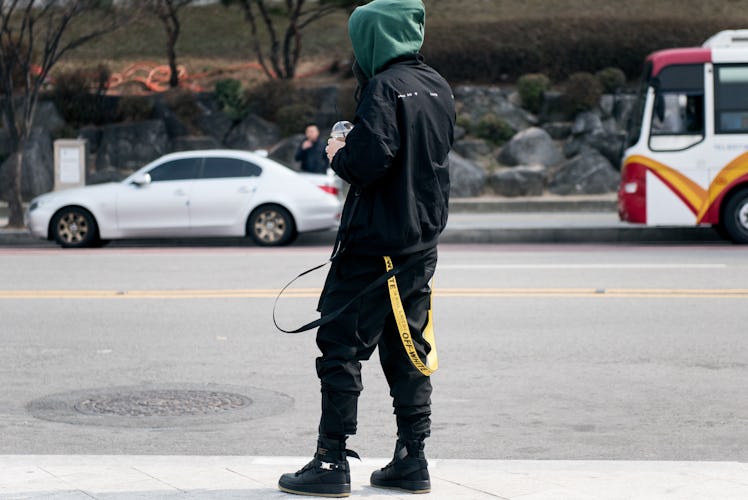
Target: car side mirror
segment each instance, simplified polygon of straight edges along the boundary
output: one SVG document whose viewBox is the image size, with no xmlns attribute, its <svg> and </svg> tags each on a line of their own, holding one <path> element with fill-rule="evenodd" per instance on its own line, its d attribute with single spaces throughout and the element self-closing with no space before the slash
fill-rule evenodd
<svg viewBox="0 0 748 500">
<path fill-rule="evenodd" d="M 141 187 L 147 185 L 151 183 L 151 178 L 150 174 L 146 173 L 142 174 L 140 174 L 133 178 L 131 182 L 133 184 L 139 187 Z"/>
</svg>

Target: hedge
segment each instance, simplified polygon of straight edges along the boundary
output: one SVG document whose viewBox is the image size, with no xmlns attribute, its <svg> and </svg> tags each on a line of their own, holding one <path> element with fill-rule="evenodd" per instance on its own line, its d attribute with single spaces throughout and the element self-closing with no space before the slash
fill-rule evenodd
<svg viewBox="0 0 748 500">
<path fill-rule="evenodd" d="M 427 27 L 427 36 L 423 49 L 427 62 L 438 70 L 452 83 L 468 82 L 479 83 L 513 82 L 521 75 L 529 73 L 544 73 L 556 81 L 563 81 L 571 74 L 583 71 L 593 73 L 608 67 L 619 67 L 631 81 L 639 77 L 646 55 L 656 50 L 674 47 L 697 46 L 713 34 L 724 29 L 736 29 L 748 23 L 748 19 L 618 19 L 599 17 L 570 17 L 551 20 L 530 19 L 477 23 L 462 25 L 433 23 Z"/>
</svg>

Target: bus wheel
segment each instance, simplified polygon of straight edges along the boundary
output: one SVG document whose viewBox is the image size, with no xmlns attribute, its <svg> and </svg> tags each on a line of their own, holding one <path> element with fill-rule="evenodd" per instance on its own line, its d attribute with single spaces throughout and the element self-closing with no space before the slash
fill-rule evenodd
<svg viewBox="0 0 748 500">
<path fill-rule="evenodd" d="M 741 244 L 748 244 L 748 189 L 742 189 L 731 196 L 724 207 L 722 222 L 722 226 L 725 232 L 733 242 Z"/>
</svg>

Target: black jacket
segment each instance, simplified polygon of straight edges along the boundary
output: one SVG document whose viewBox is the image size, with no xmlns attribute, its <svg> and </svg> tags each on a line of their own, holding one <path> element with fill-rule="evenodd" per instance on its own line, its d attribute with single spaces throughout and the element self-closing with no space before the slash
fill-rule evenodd
<svg viewBox="0 0 748 500">
<path fill-rule="evenodd" d="M 331 166 L 338 175 L 352 185 L 344 207 L 340 230 L 344 245 L 351 253 L 369 255 L 405 255 L 435 246 L 447 222 L 449 189 L 450 185 L 448 153 L 452 145 L 455 120 L 454 100 L 450 87 L 438 73 L 424 63 L 419 54 L 396 58 L 368 82 L 361 95 L 352 129 L 346 139 L 346 145 L 334 157 Z"/>
<path fill-rule="evenodd" d="M 311 147 L 305 150 L 302 147 L 303 141 L 298 146 L 295 156 L 295 160 L 301 163 L 300 167 L 302 172 L 319 173 L 323 174 L 327 172 L 328 162 L 325 150 L 326 145 L 323 140 L 318 140 L 313 142 Z"/>
</svg>

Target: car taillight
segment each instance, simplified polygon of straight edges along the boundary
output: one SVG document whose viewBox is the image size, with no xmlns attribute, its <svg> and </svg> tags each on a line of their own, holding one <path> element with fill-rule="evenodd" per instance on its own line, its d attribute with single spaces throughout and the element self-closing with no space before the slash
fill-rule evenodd
<svg viewBox="0 0 748 500">
<path fill-rule="evenodd" d="M 328 185 L 320 185 L 319 188 L 328 193 L 332 195 L 336 196 L 339 194 L 339 190 L 337 187 Z"/>
</svg>

